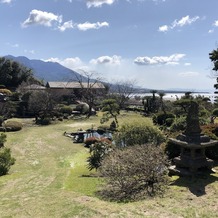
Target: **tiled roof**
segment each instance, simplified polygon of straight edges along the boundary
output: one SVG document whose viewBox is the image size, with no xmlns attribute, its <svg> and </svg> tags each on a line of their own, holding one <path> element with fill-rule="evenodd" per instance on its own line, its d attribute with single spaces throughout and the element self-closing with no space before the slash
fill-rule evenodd
<svg viewBox="0 0 218 218">
<path fill-rule="evenodd" d="M 46 86 L 50 88 L 69 88 L 67 89 L 75 88 L 73 89 L 78 88 L 86 88 L 88 87 L 88 83 L 84 82 L 81 84 L 78 82 L 47 82 L 47 85 Z M 105 88 L 103 84 L 99 82 L 95 83 L 89 83 L 89 87 L 92 88 L 101 88 L 101 89 Z"/>
<path fill-rule="evenodd" d="M 47 88 L 45 87 L 40 85 L 34 84 L 30 84 L 32 85 L 29 85 L 23 88 L 26 88 L 24 89 L 35 90 L 43 90 Z"/>
</svg>

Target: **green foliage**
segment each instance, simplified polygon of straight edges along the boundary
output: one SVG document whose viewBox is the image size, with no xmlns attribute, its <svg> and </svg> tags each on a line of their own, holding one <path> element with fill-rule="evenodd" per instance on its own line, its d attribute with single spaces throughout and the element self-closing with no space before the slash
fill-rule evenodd
<svg viewBox="0 0 218 218">
<path fill-rule="evenodd" d="M 168 162 L 167 158 L 164 154 L 163 150 L 159 147 L 152 145 L 146 144 L 148 145 L 140 145 L 129 147 L 122 149 L 116 149 L 111 152 L 106 156 L 102 162 L 102 166 L 99 168 L 101 174 L 104 178 L 106 182 L 106 186 L 100 191 L 101 196 L 105 198 L 110 200 L 121 201 L 133 201 L 143 199 L 147 196 L 152 196 L 160 194 L 163 194 L 164 191 L 168 182 L 167 169 Z"/>
<path fill-rule="evenodd" d="M 132 146 L 138 144 L 153 143 L 151 144 L 157 145 L 162 144 L 160 143 L 164 142 L 165 138 L 163 134 L 157 127 L 142 121 L 138 121 L 124 124 L 114 136 L 115 144 L 120 147 L 127 146 Z"/>
<path fill-rule="evenodd" d="M 97 139 L 95 143 L 91 144 L 89 148 L 90 148 L 90 155 L 87 160 L 88 164 L 88 169 L 91 170 L 96 169 L 96 170 L 100 167 L 103 160 L 108 153 L 111 152 L 114 146 L 112 145 L 111 141 L 105 138 L 101 138 L 103 139 Z"/>
<path fill-rule="evenodd" d="M 114 121 L 112 121 L 110 125 L 110 130 L 115 131 L 117 128 L 116 122 Z"/>
<path fill-rule="evenodd" d="M 175 116 L 174 114 L 170 113 L 159 113 L 153 116 L 153 120 L 154 124 L 162 125 L 171 126 L 172 122 L 173 123 Z"/>
<path fill-rule="evenodd" d="M 8 89 L 3 88 L 5 89 L 0 89 L 0 93 L 7 95 L 5 96 L 9 96 L 13 93 Z"/>
<path fill-rule="evenodd" d="M 10 100 L 13 101 L 19 101 L 20 99 L 20 95 L 22 95 L 18 92 L 13 92 L 10 97 Z"/>
<path fill-rule="evenodd" d="M 17 62 L 7 59 L 3 57 L 4 58 L 0 58 L 0 73 L 1 71 L 0 78 L 0 84 L 4 85 L 9 88 L 17 88 L 22 82 L 26 81 L 30 78 L 34 76 L 33 75 L 30 69 L 28 69 Z"/>
<path fill-rule="evenodd" d="M 115 99 L 105 99 L 107 100 L 103 100 L 102 105 L 102 111 L 105 112 L 107 112 L 105 111 L 112 113 L 110 114 L 115 113 L 119 113 L 119 109 L 120 109 L 118 104 L 117 104 Z"/>
<path fill-rule="evenodd" d="M 182 116 L 175 118 L 174 121 L 170 127 L 170 129 L 172 132 L 176 132 L 183 131 L 186 129 L 186 116 Z M 206 119 L 203 117 L 199 117 L 199 121 L 200 125 L 204 125 L 208 123 L 207 119 Z"/>
<path fill-rule="evenodd" d="M 209 124 L 201 126 L 202 132 L 204 134 L 208 136 L 212 139 L 214 140 L 218 140 L 218 124 Z M 218 160 L 218 144 L 216 145 L 215 146 L 206 148 L 205 155 L 206 153 L 206 156 L 212 159 L 214 159 Z"/>
<path fill-rule="evenodd" d="M 212 115 L 213 115 L 218 117 L 218 108 L 216 108 L 212 111 Z"/>
<path fill-rule="evenodd" d="M 177 115 L 182 115 L 183 113 L 183 115 L 187 113 L 188 111 L 188 109 L 191 103 L 192 99 L 188 97 L 185 95 L 185 96 L 178 100 L 174 102 L 174 105 L 178 107 L 180 107 L 181 111 L 180 114 Z"/>
<path fill-rule="evenodd" d="M 43 125 L 47 125 L 51 124 L 51 120 L 50 117 L 41 117 L 37 119 L 36 124 Z"/>
<path fill-rule="evenodd" d="M 115 123 L 117 127 L 118 126 L 118 122 L 117 117 L 118 116 L 120 112 L 120 108 L 115 99 L 107 99 L 102 102 L 102 111 L 104 112 L 103 117 L 102 117 L 100 122 L 103 123 L 108 122 L 110 118 L 114 118 L 115 119 Z"/>
<path fill-rule="evenodd" d="M 6 88 L 5 85 L 0 84 L 0 89 L 5 89 Z"/>
<path fill-rule="evenodd" d="M 61 113 L 71 115 L 72 113 L 72 107 L 64 105 L 58 110 L 61 112 Z"/>
<path fill-rule="evenodd" d="M 2 124 L 4 121 L 4 117 L 2 116 L 0 116 L 0 126 L 2 126 Z"/>
<path fill-rule="evenodd" d="M 15 157 L 14 159 L 11 155 L 11 150 L 8 148 L 3 147 L 1 148 L 0 149 L 0 176 L 5 175 L 7 174 L 12 164 L 13 165 L 15 162 Z"/>
<path fill-rule="evenodd" d="M 99 134 L 103 134 L 109 131 L 111 131 L 111 129 L 109 125 L 101 125 L 97 127 L 97 131 Z"/>
<path fill-rule="evenodd" d="M 5 121 L 3 124 L 3 125 L 7 132 L 8 131 L 17 131 L 21 130 L 23 126 L 21 122 L 12 120 L 7 120 L 9 121 Z"/>
<path fill-rule="evenodd" d="M 6 134 L 2 133 L 0 135 L 0 148 L 4 146 L 4 144 L 6 141 Z"/>
<path fill-rule="evenodd" d="M 78 111 L 82 114 L 87 114 L 89 111 L 89 105 L 84 103 L 80 103 L 82 104 L 78 104 L 75 109 L 75 111 Z"/>
<path fill-rule="evenodd" d="M 173 125 L 172 123 L 170 130 L 173 132 L 182 131 L 184 131 L 186 127 L 186 118 L 185 116 L 181 116 L 179 117 L 174 119 Z"/>
<path fill-rule="evenodd" d="M 28 103 L 28 107 L 29 111 L 33 113 L 33 114 L 37 116 L 39 115 L 44 117 L 52 111 L 54 107 L 54 101 L 50 93 L 45 91 L 33 91 L 29 97 Z"/>
<path fill-rule="evenodd" d="M 179 156 L 180 154 L 180 146 L 176 144 L 175 144 L 172 142 L 171 141 L 167 141 L 167 142 L 164 148 L 164 151 L 167 155 L 169 159 L 172 159 Z"/>
<path fill-rule="evenodd" d="M 213 70 L 216 71 L 218 70 L 218 49 L 215 49 L 217 50 L 213 50 L 210 54 L 209 52 L 209 57 L 211 61 L 214 65 Z"/>
</svg>

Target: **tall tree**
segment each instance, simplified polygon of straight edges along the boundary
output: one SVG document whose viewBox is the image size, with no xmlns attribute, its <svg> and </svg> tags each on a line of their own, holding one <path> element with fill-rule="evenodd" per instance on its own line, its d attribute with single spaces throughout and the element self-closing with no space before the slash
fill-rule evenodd
<svg viewBox="0 0 218 218">
<path fill-rule="evenodd" d="M 163 97 L 166 95 L 164 92 L 159 92 L 158 94 L 160 98 L 161 110 L 165 113 L 166 113 L 165 108 Z"/>
<path fill-rule="evenodd" d="M 214 66 L 212 69 L 214 71 L 215 71 L 214 77 L 215 75 L 217 82 L 215 85 L 214 83 L 214 88 L 217 89 L 218 89 L 218 74 L 217 75 L 218 67 L 218 47 L 217 49 L 212 51 L 213 52 L 209 53 L 209 57 Z M 215 93 L 217 94 L 218 92 L 216 91 Z M 217 101 L 216 102 L 217 104 Z"/>
<path fill-rule="evenodd" d="M 115 99 L 105 99 L 104 101 L 103 99 L 102 106 L 102 111 L 104 112 L 103 116 L 101 120 L 101 123 L 107 122 L 110 118 L 114 118 L 116 125 L 117 128 L 118 126 L 118 121 L 117 116 L 118 116 L 120 112 L 120 108 L 118 104 L 117 104 Z"/>
<path fill-rule="evenodd" d="M 31 70 L 23 66 L 17 62 L 12 60 L 7 59 L 3 57 L 1 58 L 0 59 L 0 84 L 5 86 L 8 88 L 12 89 L 16 89 L 23 81 L 27 81 L 28 79 L 33 78 L 33 74 Z"/>
<path fill-rule="evenodd" d="M 41 116 L 41 118 L 47 117 L 48 116 L 49 118 L 54 107 L 54 102 L 49 92 L 45 91 L 35 91 L 30 94 L 28 103 L 29 111 L 33 113 L 36 119 L 36 123 L 37 121 L 39 116 Z"/>
<path fill-rule="evenodd" d="M 137 83 L 133 80 L 120 80 L 122 81 L 117 81 L 114 86 L 112 90 L 113 94 L 114 92 L 114 97 L 115 97 L 120 108 L 121 109 L 125 108 L 126 104 L 133 93 L 134 93 L 135 89 L 135 83 Z"/>
<path fill-rule="evenodd" d="M 214 71 L 218 71 L 218 47 L 215 51 L 214 49 L 210 54 L 209 52 L 209 57 L 211 61 L 212 61 L 214 65 L 213 69 Z"/>
<path fill-rule="evenodd" d="M 89 118 L 92 114 L 93 108 L 95 107 L 98 99 L 105 94 L 105 88 L 102 82 L 101 83 L 102 78 L 95 72 L 89 72 L 82 70 L 79 76 L 77 76 L 77 82 L 79 83 L 80 87 L 80 99 L 89 105 L 89 111 L 87 115 Z"/>
</svg>

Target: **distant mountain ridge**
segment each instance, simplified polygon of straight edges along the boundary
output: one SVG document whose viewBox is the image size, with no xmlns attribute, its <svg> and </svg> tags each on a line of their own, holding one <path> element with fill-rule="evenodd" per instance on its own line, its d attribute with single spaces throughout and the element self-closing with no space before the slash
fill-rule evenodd
<svg viewBox="0 0 218 218">
<path fill-rule="evenodd" d="M 76 81 L 79 75 L 80 78 L 81 76 L 81 75 L 75 71 L 71 70 L 72 69 L 67 68 L 56 62 L 47 62 L 40 60 L 33 59 L 31 60 L 24 56 L 21 56 L 15 57 L 11 55 L 8 55 L 3 57 L 17 62 L 28 68 L 32 69 L 35 78 L 42 80 L 45 82 L 52 81 Z M 82 78 L 85 80 L 85 77 Z"/>
<path fill-rule="evenodd" d="M 20 56 L 16 57 L 11 55 L 6 55 L 8 56 L 4 56 L 5 58 L 16 61 L 17 62 L 28 68 L 32 69 L 33 73 L 36 78 L 44 81 L 45 83 L 49 81 L 62 81 L 66 82 L 71 81 L 75 81 L 79 80 L 76 78 L 81 78 L 82 76 L 83 81 L 87 81 L 87 78 L 83 76 L 77 72 L 65 67 L 60 64 L 56 62 L 47 62 L 40 60 L 33 59 L 31 60 L 24 56 Z M 172 93 L 183 93 L 187 92 L 198 93 L 213 92 L 213 90 L 194 90 L 177 88 L 173 88 L 171 89 L 167 89 L 163 90 L 155 89 L 157 92 Z M 135 89 L 135 93 L 149 93 L 154 89 L 138 87 L 136 88 Z M 115 84 L 108 83 L 102 82 L 108 85 L 112 90 L 115 86 Z"/>
</svg>

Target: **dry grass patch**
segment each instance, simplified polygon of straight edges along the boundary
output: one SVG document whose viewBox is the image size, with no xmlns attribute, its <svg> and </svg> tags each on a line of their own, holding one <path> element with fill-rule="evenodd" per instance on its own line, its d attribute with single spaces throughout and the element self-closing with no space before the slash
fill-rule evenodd
<svg viewBox="0 0 218 218">
<path fill-rule="evenodd" d="M 215 174 L 208 178 L 202 178 L 198 181 L 188 181 L 182 180 L 178 181 L 178 177 L 174 177 L 171 185 L 167 193 L 164 198 L 152 198 L 142 201 L 125 204 L 121 204 L 103 201 L 96 197 L 94 193 L 100 184 L 100 182 L 97 178 L 81 176 L 84 175 L 90 175 L 90 173 L 86 168 L 86 159 L 88 152 L 81 144 L 74 144 L 70 138 L 63 136 L 64 131 L 70 132 L 78 129 L 82 125 L 86 123 L 88 128 L 93 124 L 96 126 L 100 125 L 100 117 L 94 117 L 89 120 L 75 121 L 66 121 L 53 125 L 45 126 L 41 127 L 32 125 L 25 125 L 21 131 L 7 133 L 7 141 L 5 145 L 11 148 L 12 154 L 16 159 L 16 163 L 11 169 L 9 175 L 0 177 L 0 217 L 26 218 L 30 217 L 39 218 L 55 217 L 59 218 L 64 217 L 87 217 L 91 218 L 106 217 L 131 217 L 135 218 L 140 217 L 171 217 L 175 218 L 180 217 L 204 217 L 213 218 L 217 217 L 218 205 L 218 173 Z M 121 117 L 120 124 L 126 120 L 141 118 L 139 114 L 135 116 L 133 112 Z M 205 193 L 198 196 L 197 187 L 204 187 Z M 192 187 L 196 189 L 194 193 Z"/>
</svg>

